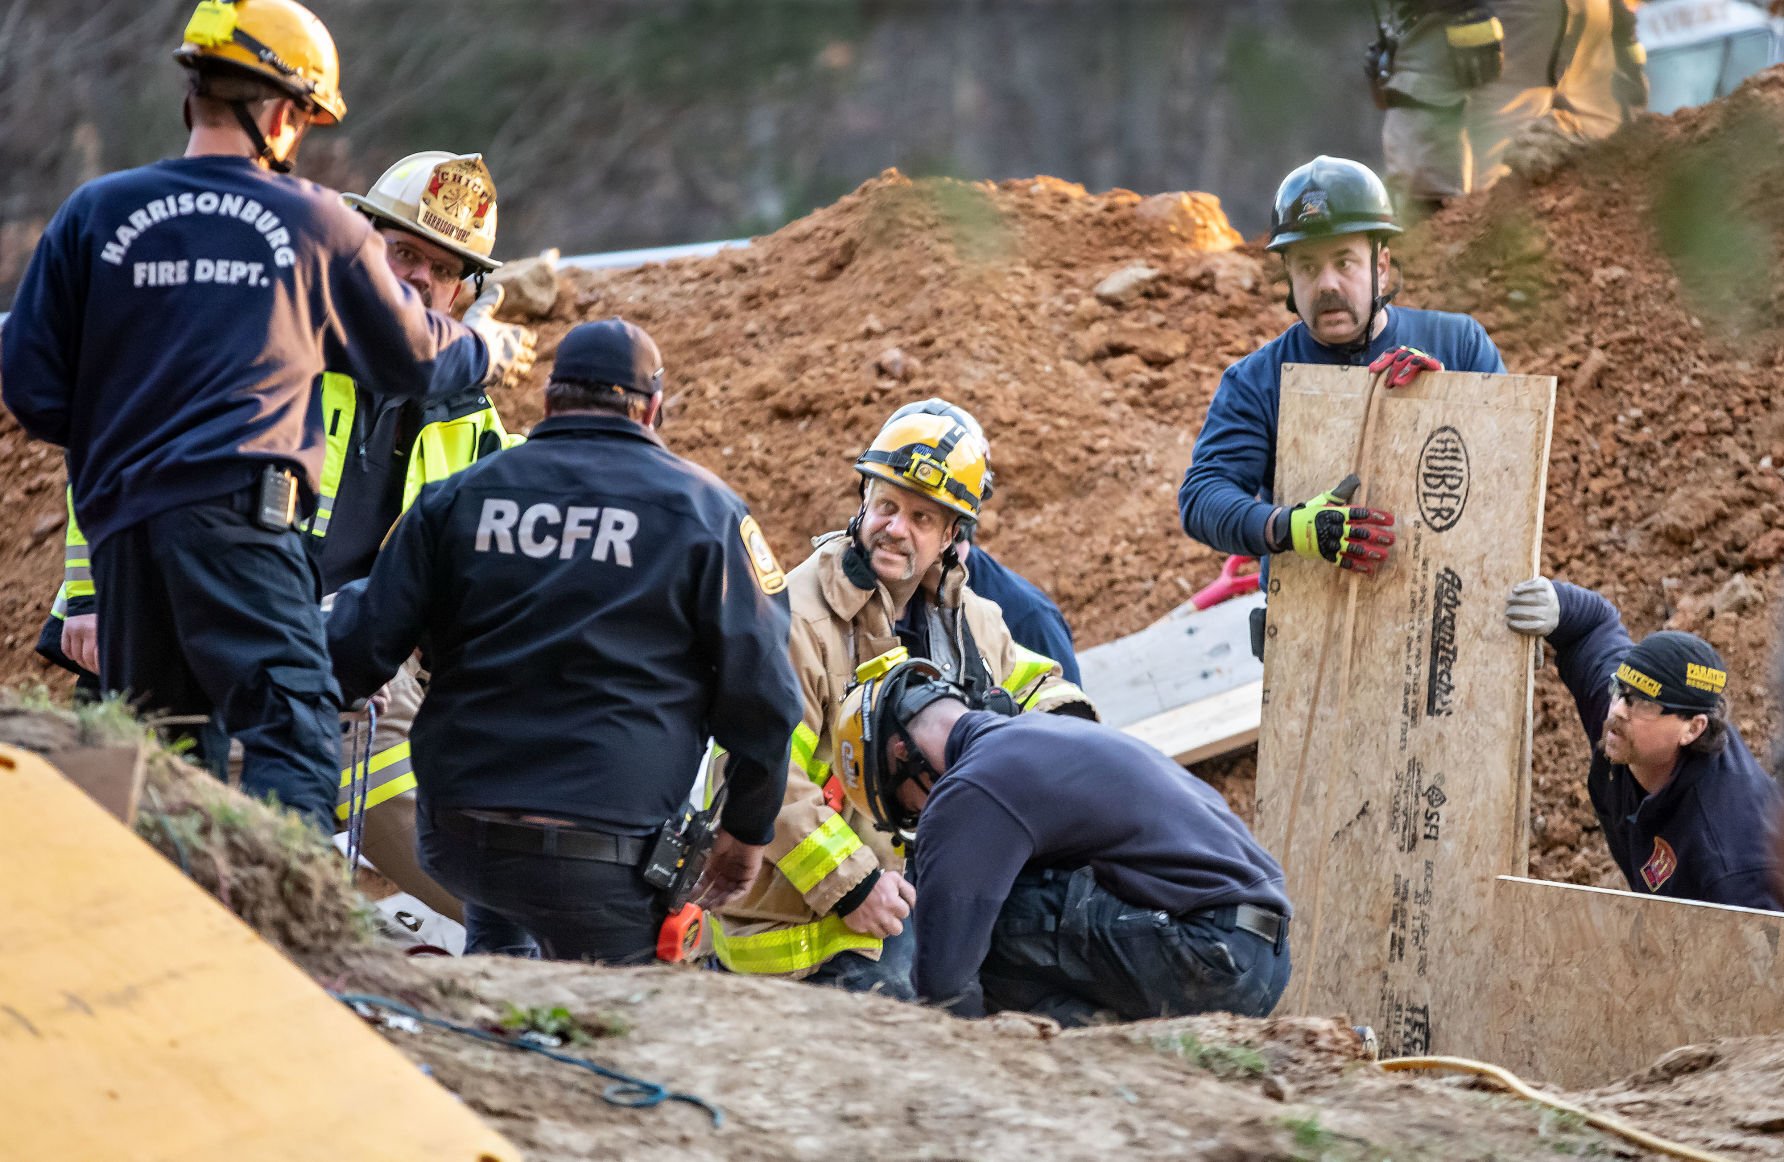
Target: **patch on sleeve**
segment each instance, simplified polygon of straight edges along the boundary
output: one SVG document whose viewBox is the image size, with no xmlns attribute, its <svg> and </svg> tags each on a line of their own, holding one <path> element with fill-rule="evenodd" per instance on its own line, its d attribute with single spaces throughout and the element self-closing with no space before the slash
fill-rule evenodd
<svg viewBox="0 0 1784 1162">
<path fill-rule="evenodd" d="M 757 584 L 763 593 L 771 596 L 782 592 L 786 587 L 786 579 L 754 517 L 747 515 L 741 521 L 740 532 Z"/>
<path fill-rule="evenodd" d="M 1677 857 L 1675 851 L 1664 839 L 1657 836 L 1654 841 L 1653 851 L 1648 860 L 1641 868 L 1641 876 L 1648 889 L 1652 892 L 1657 892 L 1666 881 L 1673 875 L 1677 868 Z"/>
</svg>

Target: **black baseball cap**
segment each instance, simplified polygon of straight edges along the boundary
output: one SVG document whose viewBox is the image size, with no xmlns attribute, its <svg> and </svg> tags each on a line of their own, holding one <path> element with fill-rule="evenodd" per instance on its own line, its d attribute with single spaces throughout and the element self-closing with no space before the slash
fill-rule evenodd
<svg viewBox="0 0 1784 1162">
<path fill-rule="evenodd" d="M 1615 678 L 1666 709 L 1691 713 L 1710 712 L 1718 707 L 1727 683 L 1726 665 L 1715 649 L 1698 636 L 1678 631 L 1662 631 L 1650 635 L 1630 650 L 1616 670 Z"/>
<path fill-rule="evenodd" d="M 567 333 L 556 350 L 551 379 L 610 386 L 626 392 L 652 396 L 662 389 L 663 363 L 658 347 L 644 329 L 617 317 L 580 324 Z"/>
</svg>

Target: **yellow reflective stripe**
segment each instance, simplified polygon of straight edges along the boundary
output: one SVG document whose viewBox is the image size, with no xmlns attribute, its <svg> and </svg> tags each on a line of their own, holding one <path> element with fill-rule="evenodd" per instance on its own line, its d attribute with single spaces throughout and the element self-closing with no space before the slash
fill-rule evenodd
<svg viewBox="0 0 1784 1162">
<path fill-rule="evenodd" d="M 66 521 L 65 528 L 64 589 L 67 597 L 90 597 L 96 593 L 92 578 L 90 554 L 88 543 L 77 522 L 72 504 L 72 491 L 70 486 L 65 488 Z"/>
<path fill-rule="evenodd" d="M 58 620 L 66 620 L 66 614 L 68 594 L 68 586 L 65 582 L 58 589 L 52 607 L 51 616 Z"/>
<path fill-rule="evenodd" d="M 776 861 L 776 865 L 796 890 L 802 894 L 810 890 L 839 867 L 850 855 L 862 846 L 861 840 L 840 815 L 833 814 L 826 822 L 798 843 L 787 855 Z"/>
<path fill-rule="evenodd" d="M 508 447 L 508 436 L 493 405 L 467 415 L 425 424 L 418 434 L 412 448 L 402 504 L 405 511 L 410 507 L 424 486 L 447 478 L 477 461 L 485 432 L 494 433 L 499 447 Z"/>
<path fill-rule="evenodd" d="M 768 974 L 786 974 L 817 967 L 841 952 L 877 950 L 882 942 L 877 938 L 857 933 L 849 929 L 841 917 L 827 916 L 816 922 L 744 936 L 731 936 L 726 933 L 723 921 L 713 918 L 714 949 L 722 964 L 733 973 Z"/>
<path fill-rule="evenodd" d="M 1014 647 L 1016 662 L 1011 671 L 999 685 L 1008 692 L 1014 695 L 1050 673 L 1057 664 L 1054 660 L 1018 645 Z"/>
<path fill-rule="evenodd" d="M 351 377 L 335 372 L 325 372 L 322 377 L 322 403 L 325 437 L 325 455 L 322 472 L 318 482 L 318 508 L 308 527 L 310 534 L 319 537 L 326 536 L 351 444 L 358 395 Z"/>
<path fill-rule="evenodd" d="M 815 752 L 820 740 L 815 732 L 801 721 L 793 730 L 791 745 L 791 760 L 815 783 L 822 785 L 829 777 L 830 765 L 815 758 Z"/>
<path fill-rule="evenodd" d="M 373 755 L 368 773 L 362 776 L 367 784 L 363 791 L 368 810 L 417 786 L 413 769 L 410 743 L 406 740 Z M 336 815 L 345 821 L 350 815 L 354 790 L 353 779 L 358 767 L 350 766 L 342 770 Z"/>
</svg>

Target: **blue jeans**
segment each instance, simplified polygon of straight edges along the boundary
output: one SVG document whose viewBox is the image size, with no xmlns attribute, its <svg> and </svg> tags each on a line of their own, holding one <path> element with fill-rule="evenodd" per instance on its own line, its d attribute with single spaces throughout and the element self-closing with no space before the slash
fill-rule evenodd
<svg viewBox="0 0 1784 1162">
<path fill-rule="evenodd" d="M 805 979 L 809 982 L 855 992 L 867 992 L 905 1001 L 914 1001 L 915 993 L 912 979 L 916 946 L 914 926 L 907 920 L 901 933 L 882 942 L 881 954 L 877 961 L 856 952 L 842 952 L 831 958 Z"/>
<path fill-rule="evenodd" d="M 1127 1021 L 1219 1010 L 1257 1018 L 1269 1014 L 1287 985 L 1291 969 L 1286 934 L 1275 944 L 1234 926 L 1231 907 L 1178 917 L 1128 904 L 1097 884 L 1089 867 L 1073 871 L 1023 873 L 1002 906 L 980 975 L 986 1010 L 1015 1009 L 1050 1015 L 1066 1026 L 1083 1025 L 1111 1014 Z"/>
<path fill-rule="evenodd" d="M 540 959 L 542 954 L 538 944 L 524 928 L 497 911 L 477 905 L 465 904 L 463 908 L 465 936 L 464 955 L 500 955 L 521 958 Z"/>
<path fill-rule="evenodd" d="M 257 503 L 257 487 L 176 508 L 115 533 L 93 547 L 92 564 L 100 601 L 98 630 L 104 690 L 124 692 L 146 710 L 207 719 L 206 726 L 179 728 L 196 742 L 196 757 L 223 778 L 230 735 L 244 746 L 242 789 L 253 796 L 274 797 L 332 836 L 340 770 L 340 699 L 327 652 L 320 613 L 320 579 L 296 529 L 266 531 L 250 515 Z"/>
<path fill-rule="evenodd" d="M 626 865 L 481 847 L 440 830 L 427 807 L 418 813 L 418 852 L 422 869 L 466 905 L 467 949 L 523 955 L 517 935 L 531 937 L 545 959 L 640 965 L 655 961 L 658 933 L 667 914 L 657 890 L 644 882 L 639 868 Z"/>
</svg>

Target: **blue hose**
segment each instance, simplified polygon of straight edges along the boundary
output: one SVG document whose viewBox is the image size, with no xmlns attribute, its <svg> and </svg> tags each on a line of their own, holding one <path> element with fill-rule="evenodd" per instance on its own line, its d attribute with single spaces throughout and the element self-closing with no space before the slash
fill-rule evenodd
<svg viewBox="0 0 1784 1162">
<path fill-rule="evenodd" d="M 650 1108 L 670 1100 L 690 1104 L 707 1112 L 716 1128 L 723 1127 L 724 1115 L 718 1107 L 696 1096 L 672 1091 L 661 1085 L 613 1070 L 588 1059 L 558 1052 L 526 1041 L 511 1039 L 483 1029 L 428 1015 L 410 1006 L 389 998 L 376 995 L 334 992 L 329 994 L 350 1007 L 358 1006 L 395 1013 L 421 1023 L 489 1043 L 539 1054 L 554 1061 L 583 1069 L 614 1082 L 603 1090 L 602 1098 L 611 1104 L 627 1108 Z"/>
</svg>

